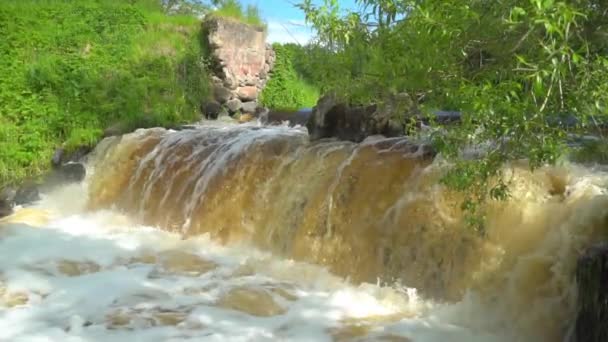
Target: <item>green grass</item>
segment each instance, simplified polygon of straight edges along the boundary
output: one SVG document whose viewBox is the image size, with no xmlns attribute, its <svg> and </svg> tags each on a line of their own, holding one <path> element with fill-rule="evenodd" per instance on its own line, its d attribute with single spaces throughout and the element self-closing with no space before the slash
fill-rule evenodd
<svg viewBox="0 0 608 342">
<path fill-rule="evenodd" d="M 191 121 L 199 116 L 198 107 L 208 94 L 208 78 L 203 57 L 208 54 L 201 46 L 200 25 L 196 18 L 185 16 L 165 16 L 153 0 L 132 1 L 86 0 L 76 2 L 57 0 L 5 0 L 0 3 L 0 111 L 0 186 L 38 175 L 49 167 L 49 160 L 55 148 L 62 146 L 71 149 L 83 144 L 95 144 L 106 127 L 118 124 L 128 130 L 137 127 L 168 126 Z"/>
</svg>

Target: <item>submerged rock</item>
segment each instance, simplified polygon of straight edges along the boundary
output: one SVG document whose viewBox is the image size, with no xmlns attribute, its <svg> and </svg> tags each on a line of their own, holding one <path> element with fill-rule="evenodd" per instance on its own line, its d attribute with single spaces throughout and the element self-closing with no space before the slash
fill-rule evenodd
<svg viewBox="0 0 608 342">
<path fill-rule="evenodd" d="M 574 332 L 573 341 L 578 342 L 603 342 L 608 341 L 608 243 L 604 243 L 591 248 L 579 259 L 577 267 L 576 276 L 578 287 L 578 313 Z"/>
</svg>

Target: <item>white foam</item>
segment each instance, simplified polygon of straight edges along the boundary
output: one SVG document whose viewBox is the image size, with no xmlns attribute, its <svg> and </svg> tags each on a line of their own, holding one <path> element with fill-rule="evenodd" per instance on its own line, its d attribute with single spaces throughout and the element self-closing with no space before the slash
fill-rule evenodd
<svg viewBox="0 0 608 342">
<path fill-rule="evenodd" d="M 126 217 L 111 211 L 77 213 L 73 205 L 61 206 L 58 201 L 79 190 L 73 186 L 46 197 L 38 206 L 53 210 L 54 214 L 43 229 L 15 223 L 3 226 L 0 242 L 0 277 L 9 292 L 27 294 L 28 302 L 12 307 L 0 307 L 0 341 L 173 341 L 194 340 L 217 341 L 332 341 L 331 331 L 347 328 L 346 320 L 370 325 L 367 339 L 372 340 L 386 334 L 398 335 L 417 341 L 500 341 L 508 339 L 486 331 L 470 323 L 480 318 L 474 315 L 462 317 L 465 307 L 436 305 L 418 298 L 414 290 L 368 284 L 352 285 L 317 266 L 280 259 L 246 246 L 223 247 L 214 243 L 204 236 L 183 240 L 180 236 L 149 227 L 137 226 Z M 285 309 L 284 313 L 270 317 L 260 317 L 214 305 L 229 290 L 240 287 L 267 290 L 277 287 L 285 288 L 296 297 L 292 301 L 273 293 L 274 301 Z M 155 273 L 156 264 L 128 263 L 123 261 L 142 255 L 144 251 L 154 254 L 167 250 L 190 252 L 219 265 L 215 270 L 198 276 Z M 167 311 L 183 311 L 186 318 L 176 326 L 152 326 L 150 317 L 160 309 Z M 58 264 L 63 260 L 82 263 L 96 263 L 100 268 L 84 274 L 70 277 L 58 272 Z M 107 324 L 108 314 L 122 310 L 132 318 L 128 326 L 110 330 Z M 236 271 L 247 266 L 254 272 L 240 274 Z M 377 319 L 373 317 L 393 315 L 398 318 Z"/>
</svg>

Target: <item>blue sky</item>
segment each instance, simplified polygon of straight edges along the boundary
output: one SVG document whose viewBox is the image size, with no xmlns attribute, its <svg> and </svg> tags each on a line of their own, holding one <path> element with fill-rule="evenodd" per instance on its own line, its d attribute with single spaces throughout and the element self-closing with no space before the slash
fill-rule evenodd
<svg viewBox="0 0 608 342">
<path fill-rule="evenodd" d="M 268 42 L 293 43 L 297 43 L 304 44 L 309 41 L 313 34 L 312 30 L 304 24 L 304 15 L 299 9 L 294 7 L 293 3 L 297 3 L 301 0 L 240 0 L 244 5 L 255 4 L 260 8 L 263 17 L 268 24 Z M 355 0 L 339 0 L 341 8 L 350 9 L 355 9 Z M 318 4 L 322 0 L 317 0 Z"/>
</svg>

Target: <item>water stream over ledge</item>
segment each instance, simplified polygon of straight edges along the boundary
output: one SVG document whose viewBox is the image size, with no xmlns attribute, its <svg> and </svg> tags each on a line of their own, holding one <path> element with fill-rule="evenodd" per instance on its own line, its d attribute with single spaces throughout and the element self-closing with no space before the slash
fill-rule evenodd
<svg viewBox="0 0 608 342">
<path fill-rule="evenodd" d="M 42 202 L 0 222 L 0 252 L 4 257 L 0 264 L 0 341 L 179 341 L 183 340 L 254 341 L 559 341 L 566 336 L 574 318 L 576 294 L 574 272 L 577 256 L 588 246 L 607 237 L 608 173 L 576 166 L 542 169 L 532 173 L 516 164 L 505 170 L 512 179 L 513 199 L 490 205 L 486 238 L 462 228 L 459 197 L 436 183 L 442 163 L 431 158 L 425 149 L 404 139 L 371 139 L 361 144 L 326 140 L 310 144 L 305 131 L 289 127 L 209 126 L 176 132 L 153 128 L 102 142 L 90 162 L 92 173 L 84 186 L 68 186 L 46 196 Z"/>
</svg>

